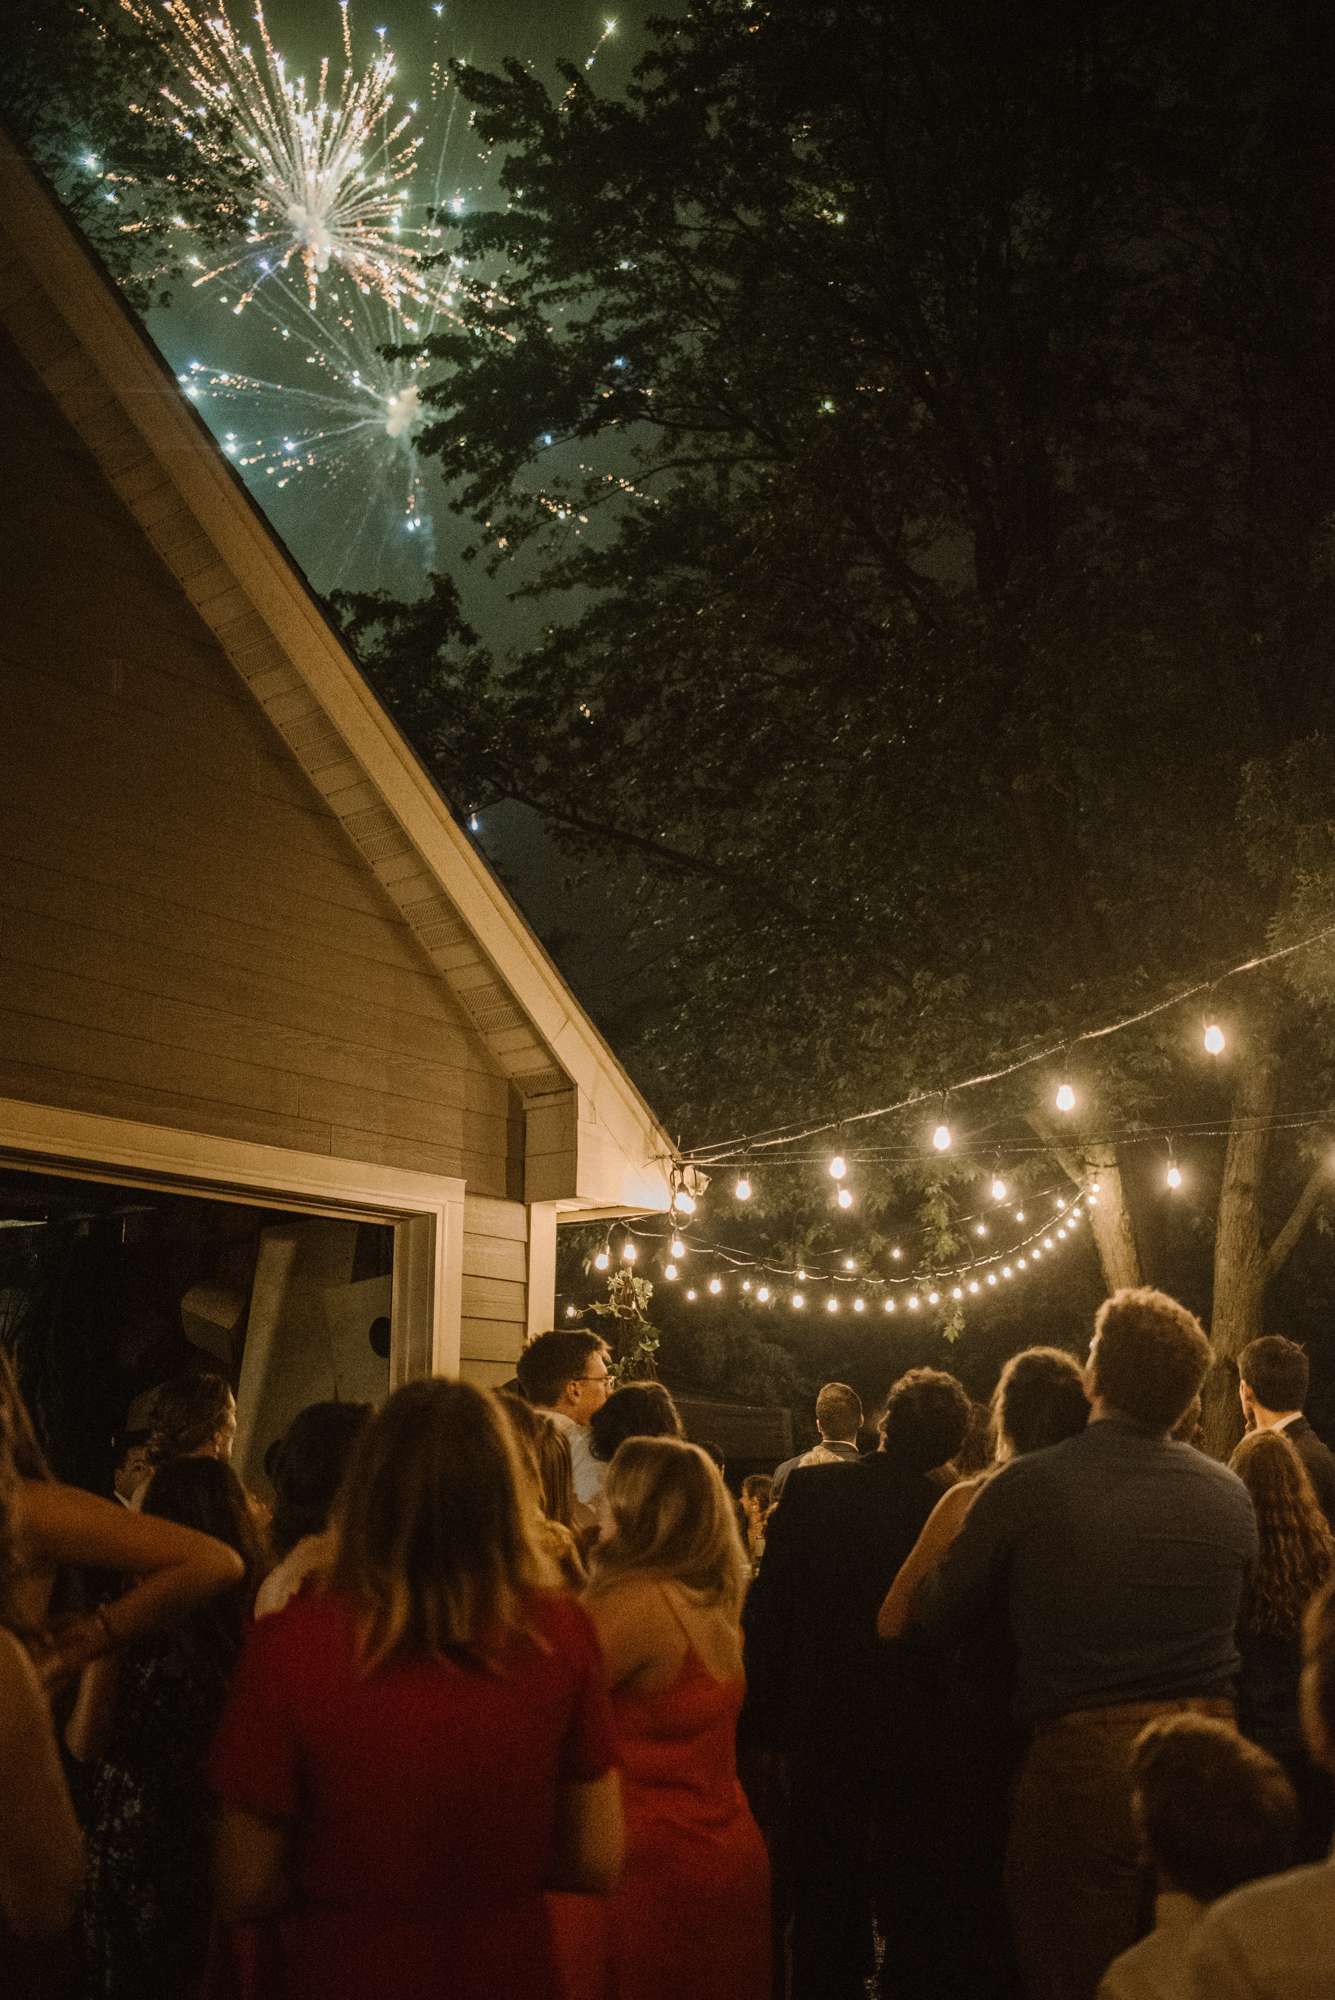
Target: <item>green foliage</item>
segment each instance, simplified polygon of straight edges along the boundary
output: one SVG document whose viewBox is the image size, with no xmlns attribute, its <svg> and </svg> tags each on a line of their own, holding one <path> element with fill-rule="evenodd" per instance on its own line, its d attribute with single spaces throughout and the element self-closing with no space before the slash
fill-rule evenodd
<svg viewBox="0 0 1335 2000">
<path fill-rule="evenodd" d="M 255 180 L 253 170 L 209 164 L 191 139 L 177 132 L 159 98 L 163 88 L 184 85 L 181 48 L 168 21 L 147 7 L 132 9 L 116 0 L 10 0 L 0 45 L 0 114 L 20 136 L 115 276 L 140 306 L 169 303 L 168 281 L 183 275 L 178 222 L 188 225 L 195 243 L 223 242 L 242 233 Z M 225 148 L 228 130 L 201 108 L 199 123 Z"/>
</svg>

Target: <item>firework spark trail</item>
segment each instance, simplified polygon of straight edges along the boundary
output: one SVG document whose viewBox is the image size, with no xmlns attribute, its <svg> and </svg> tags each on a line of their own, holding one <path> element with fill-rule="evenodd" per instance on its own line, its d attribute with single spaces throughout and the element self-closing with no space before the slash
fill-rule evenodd
<svg viewBox="0 0 1335 2000">
<path fill-rule="evenodd" d="M 424 359 L 388 361 L 377 351 L 431 330 L 431 321 L 415 323 L 348 280 L 335 278 L 318 301 L 318 316 L 289 282 L 276 284 L 263 295 L 263 305 L 275 316 L 270 331 L 283 352 L 282 379 L 196 361 L 180 371 L 178 379 L 260 500 L 298 479 L 319 489 L 337 489 L 349 504 L 340 505 L 334 539 L 341 547 L 340 566 L 356 559 L 361 574 L 392 558 L 392 544 L 404 533 L 419 540 L 423 559 L 431 560 L 435 538 L 423 472 L 412 439 L 428 413 L 419 400 L 428 364 Z"/>
<path fill-rule="evenodd" d="M 230 155 L 207 129 L 196 133 L 191 122 L 211 110 L 230 123 L 235 153 L 260 170 L 262 184 L 244 246 L 194 279 L 196 287 L 229 275 L 240 291 L 233 311 L 241 312 L 267 278 L 301 259 L 311 306 L 315 307 L 320 280 L 336 265 L 365 290 L 377 292 L 394 309 L 406 302 L 418 307 L 445 304 L 445 282 L 422 265 L 427 251 L 412 243 L 402 221 L 420 138 L 404 139 L 411 111 L 394 120 L 392 86 L 397 61 L 382 41 L 379 55 L 359 75 L 352 56 L 348 0 L 339 0 L 345 65 L 337 94 L 331 94 L 327 56 L 313 97 L 304 77 L 292 78 L 256 4 L 260 54 L 241 39 L 225 12 L 201 18 L 185 0 L 168 0 L 167 9 L 188 51 L 186 65 L 195 102 L 164 91 L 179 130 L 216 162 Z M 147 18 L 147 0 L 121 0 L 136 18 Z"/>
</svg>

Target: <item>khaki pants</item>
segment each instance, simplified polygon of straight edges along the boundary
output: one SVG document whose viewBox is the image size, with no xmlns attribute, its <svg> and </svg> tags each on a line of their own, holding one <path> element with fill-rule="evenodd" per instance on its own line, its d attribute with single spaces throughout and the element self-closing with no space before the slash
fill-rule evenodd
<svg viewBox="0 0 1335 2000">
<path fill-rule="evenodd" d="M 1233 1720 L 1234 1706 L 1228 1699 L 1191 1697 L 1078 1712 L 1039 1725 L 1020 1768 L 1006 1858 L 1006 1887 L 1018 1963 L 1028 2000 L 1094 2000 L 1100 1980 L 1112 1960 L 1138 1940 L 1145 1890 L 1131 1808 L 1130 1756 L 1139 1731 L 1156 1716 L 1187 1711 Z"/>
</svg>

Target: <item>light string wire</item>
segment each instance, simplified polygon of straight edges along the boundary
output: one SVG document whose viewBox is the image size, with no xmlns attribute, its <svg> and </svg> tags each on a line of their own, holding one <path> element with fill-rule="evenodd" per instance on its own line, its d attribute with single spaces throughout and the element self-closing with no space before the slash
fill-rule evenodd
<svg viewBox="0 0 1335 2000">
<path fill-rule="evenodd" d="M 796 1132 L 787 1127 L 775 1127 L 683 1152 L 682 1163 L 703 1166 L 724 1163 L 740 1154 L 796 1144 L 803 1140 L 875 1120 L 970 1089 L 998 1081 L 1036 1063 L 1052 1060 L 1076 1045 L 1120 1033 L 1222 984 L 1225 980 L 1280 960 L 1335 935 L 1335 923 L 1295 943 L 1250 959 L 1136 1013 L 1106 1025 L 1063 1037 L 1046 1047 L 1001 1066 L 952 1084 L 944 1092 L 939 1088 L 916 1091 L 894 1104 L 809 1125 Z"/>
</svg>

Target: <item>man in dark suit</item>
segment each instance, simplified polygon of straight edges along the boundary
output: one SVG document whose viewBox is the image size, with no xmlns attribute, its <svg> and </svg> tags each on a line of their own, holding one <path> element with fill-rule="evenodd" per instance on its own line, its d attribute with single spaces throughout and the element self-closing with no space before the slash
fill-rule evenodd
<svg viewBox="0 0 1335 2000">
<path fill-rule="evenodd" d="M 1325 1445 L 1302 1413 L 1309 1382 L 1309 1361 L 1302 1347 L 1280 1335 L 1258 1337 L 1244 1348 L 1238 1358 L 1240 1400 L 1250 1428 L 1277 1430 L 1287 1437 L 1302 1460 L 1328 1522 L 1335 1529 L 1335 1455 Z"/>
<path fill-rule="evenodd" d="M 969 1398 L 954 1377 L 927 1368 L 910 1371 L 891 1390 L 878 1452 L 855 1461 L 794 1468 L 768 1527 L 765 1555 L 743 1611 L 747 1694 L 739 1735 L 744 1750 L 782 1752 L 788 1769 L 793 1883 L 792 2000 L 861 2000 L 873 1965 L 872 1908 L 875 1899 L 893 1972 L 891 1990 L 907 1999 L 937 1989 L 950 1918 L 941 1816 L 951 1802 L 940 1741 L 939 1676 L 924 1675 L 913 1646 L 877 1640 L 876 1612 L 944 1487 L 926 1476 L 959 1449 L 969 1421 Z M 873 1823 L 878 1839 L 873 1881 Z"/>
</svg>

